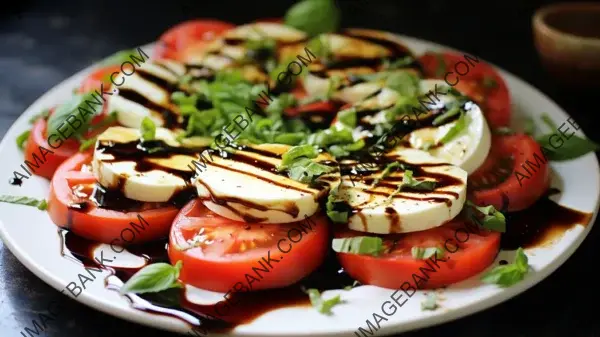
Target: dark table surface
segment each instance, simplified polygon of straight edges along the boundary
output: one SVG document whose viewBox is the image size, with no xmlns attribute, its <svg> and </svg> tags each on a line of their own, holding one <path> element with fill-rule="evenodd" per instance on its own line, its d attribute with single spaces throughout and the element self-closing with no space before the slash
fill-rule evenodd
<svg viewBox="0 0 600 337">
<path fill-rule="evenodd" d="M 293 1 L 161 1 L 36 2 L 20 0 L 3 6 L 0 17 L 0 137 L 4 135 L 11 124 L 34 100 L 71 74 L 116 51 L 152 41 L 170 26 L 180 21 L 197 17 L 217 17 L 241 24 L 262 17 L 279 17 Z M 533 47 L 530 20 L 534 10 L 548 1 L 493 1 L 489 2 L 435 1 L 351 1 L 341 1 L 344 26 L 360 26 L 388 30 L 452 46 L 494 63 L 526 80 L 551 97 L 576 119 L 590 139 L 600 141 L 600 136 L 593 122 L 598 114 L 597 88 L 575 91 L 563 88 L 543 71 Z M 600 292 L 596 282 L 594 257 L 600 244 L 600 230 L 597 225 L 573 256 L 552 275 L 528 291 L 498 306 L 453 322 L 405 334 L 405 336 L 600 336 L 600 319 L 595 318 L 595 310 L 600 298 Z M 138 325 L 101 313 L 66 297 L 43 282 L 22 265 L 0 241 L 0 336 L 20 336 L 25 326 L 30 327 L 39 313 L 46 313 L 48 303 L 53 300 L 65 301 L 61 315 L 39 334 L 51 337 L 66 336 L 71 337 L 128 336 L 132 333 L 147 336 L 168 336 L 172 334 Z"/>
</svg>

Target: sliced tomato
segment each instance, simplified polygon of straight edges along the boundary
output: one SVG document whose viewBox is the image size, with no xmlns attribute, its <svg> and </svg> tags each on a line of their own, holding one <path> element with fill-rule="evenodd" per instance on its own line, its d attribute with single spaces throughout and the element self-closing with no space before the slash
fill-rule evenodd
<svg viewBox="0 0 600 337">
<path fill-rule="evenodd" d="M 327 220 L 322 216 L 314 216 L 305 221 L 287 224 L 263 224 L 238 222 L 220 216 L 210 211 L 198 199 L 192 201 L 183 208 L 173 223 L 170 235 L 168 250 L 171 263 L 184 262 L 179 278 L 185 283 L 204 289 L 220 292 L 228 292 L 237 282 L 249 290 L 256 290 L 282 287 L 295 283 L 312 272 L 323 262 L 328 246 L 329 233 Z M 190 241 L 195 239 L 197 244 L 191 246 Z"/>
<path fill-rule="evenodd" d="M 63 140 L 57 137 L 52 137 L 49 140 L 46 133 L 47 123 L 45 119 L 40 119 L 33 124 L 24 152 L 25 160 L 33 164 L 37 164 L 38 167 L 32 166 L 32 173 L 36 175 L 51 179 L 58 166 L 74 154 L 78 152 L 79 146 L 79 142 L 72 139 Z"/>
<path fill-rule="evenodd" d="M 199 19 L 183 22 L 176 25 L 165 32 L 160 38 L 154 54 L 155 58 L 164 58 L 177 60 L 181 59 L 181 52 L 185 50 L 189 47 L 195 44 L 201 45 L 206 42 L 214 39 L 226 31 L 235 27 L 235 25 L 224 21 L 209 19 Z"/>
<path fill-rule="evenodd" d="M 100 68 L 93 71 L 81 84 L 78 91 L 81 93 L 91 92 L 98 90 L 100 93 L 101 86 L 107 92 L 111 85 L 112 84 L 110 78 L 111 74 L 120 72 L 120 67 L 116 65 L 114 66 L 109 66 Z"/>
<path fill-rule="evenodd" d="M 92 173 L 90 165 L 93 155 L 89 153 L 77 153 L 60 165 L 51 182 L 48 203 L 48 212 L 52 220 L 57 226 L 65 228 L 82 237 L 99 242 L 121 246 L 132 244 L 137 244 L 167 237 L 171 223 L 179 211 L 176 207 L 155 203 L 138 203 L 138 210 L 125 212 L 97 207 L 89 198 L 96 183 L 96 179 Z M 121 205 L 127 200 L 120 200 Z M 137 227 L 131 227 L 134 222 Z"/>
<path fill-rule="evenodd" d="M 302 105 L 296 107 L 292 107 L 285 109 L 286 115 L 290 117 L 296 117 L 306 113 L 332 114 L 336 114 L 340 106 L 340 105 L 332 101 L 319 101 L 317 102 L 310 103 Z"/>
<path fill-rule="evenodd" d="M 488 122 L 492 128 L 496 128 L 504 126 L 509 126 L 511 115 L 511 100 L 507 85 L 498 72 L 491 66 L 481 61 L 478 62 L 473 58 L 466 59 L 465 56 L 448 52 L 439 54 L 438 53 L 428 52 L 421 56 L 419 60 L 423 67 L 426 77 L 433 78 L 443 79 L 457 90 L 468 96 L 476 102 L 481 108 Z"/>
<path fill-rule="evenodd" d="M 406 289 L 408 283 L 412 288 L 425 289 L 438 288 L 464 280 L 481 272 L 494 261 L 500 246 L 500 233 L 489 231 L 480 227 L 467 226 L 461 221 L 456 220 L 439 227 L 423 231 L 405 234 L 381 235 L 385 249 L 383 254 L 379 256 L 364 255 L 345 253 L 337 253 L 338 258 L 345 271 L 351 276 L 363 284 L 373 285 L 393 289 Z M 412 247 L 430 248 L 437 247 L 447 250 L 443 256 L 431 257 L 427 259 L 415 259 L 412 255 Z M 334 235 L 339 238 L 345 237 L 364 236 L 364 233 L 347 230 L 341 230 Z"/>
<path fill-rule="evenodd" d="M 532 137 L 522 134 L 493 137 L 490 151 L 485 161 L 469 178 L 469 188 L 473 202 L 479 205 L 493 205 L 497 210 L 518 211 L 529 207 L 545 193 L 549 186 L 550 170 L 548 161 L 540 146 Z"/>
</svg>

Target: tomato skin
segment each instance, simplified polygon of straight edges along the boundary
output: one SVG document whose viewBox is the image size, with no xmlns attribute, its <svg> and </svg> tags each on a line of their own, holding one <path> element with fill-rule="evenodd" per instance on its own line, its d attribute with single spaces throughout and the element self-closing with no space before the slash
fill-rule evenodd
<svg viewBox="0 0 600 337">
<path fill-rule="evenodd" d="M 40 119 L 33 124 L 24 152 L 25 159 L 33 164 L 40 163 L 39 168 L 35 168 L 31 170 L 33 174 L 51 179 L 54 173 L 61 163 L 66 160 L 74 154 L 78 152 L 79 144 L 76 140 L 68 139 L 57 144 L 58 140 L 53 138 L 50 142 L 54 142 L 51 147 L 48 143 L 48 139 L 46 132 L 47 123 L 45 119 Z M 45 155 L 43 157 L 39 148 L 43 146 Z M 46 150 L 53 151 L 53 153 L 46 153 Z M 36 162 L 36 157 L 38 158 Z"/>
<path fill-rule="evenodd" d="M 295 283 L 315 270 L 324 260 L 329 242 L 329 232 L 327 220 L 321 216 L 314 216 L 310 218 L 316 225 L 313 229 L 304 234 L 299 242 L 292 242 L 282 234 L 273 236 L 274 243 L 268 248 L 263 247 L 253 248 L 242 253 L 235 253 L 224 255 L 204 253 L 201 247 L 195 247 L 184 250 L 178 248 L 185 244 L 186 238 L 192 232 L 207 228 L 217 228 L 224 225 L 238 227 L 234 232 L 227 232 L 235 236 L 240 232 L 252 233 L 254 231 L 261 232 L 261 228 L 280 227 L 284 234 L 291 228 L 299 228 L 298 223 L 292 224 L 250 224 L 238 222 L 221 217 L 208 210 L 198 198 L 187 204 L 181 211 L 173 223 L 170 236 L 168 250 L 169 257 L 172 265 L 181 260 L 183 265 L 180 275 L 181 281 L 199 288 L 220 292 L 227 292 L 238 283 L 248 287 L 247 274 L 259 279 L 253 268 L 269 268 L 268 272 L 261 272 L 262 279 L 251 283 L 251 291 L 257 290 L 283 287 Z M 250 225 L 254 228 L 243 229 Z M 276 245 L 281 244 L 281 250 Z"/>
<path fill-rule="evenodd" d="M 294 107 L 292 107 L 285 109 L 285 114 L 290 117 L 295 117 L 301 115 L 306 112 L 312 112 L 316 111 L 335 114 L 340 106 L 331 101 L 319 101 L 317 102 L 311 103 Z"/>
<path fill-rule="evenodd" d="M 490 65 L 480 61 L 468 60 L 462 55 L 447 52 L 437 55 L 436 53 L 428 52 L 418 58 L 427 78 L 434 78 L 446 80 L 448 84 L 452 86 L 457 90 L 470 97 L 480 106 L 489 124 L 492 129 L 505 126 L 509 126 L 511 117 L 511 100 L 508 88 L 504 80 L 496 70 Z M 440 56 L 446 65 L 444 71 L 440 74 L 438 69 Z M 486 86 L 490 81 L 494 83 L 494 86 Z M 460 62 L 458 70 L 454 67 Z M 458 72 L 467 72 L 463 76 Z M 453 73 L 448 75 L 449 71 Z M 463 63 L 469 67 L 464 66 Z"/>
<path fill-rule="evenodd" d="M 89 75 L 86 78 L 81 84 L 78 90 L 79 93 L 86 93 L 92 91 L 98 90 L 100 93 L 101 85 L 105 92 L 111 87 L 110 75 L 116 72 L 119 73 L 120 69 L 118 65 L 108 66 L 100 68 L 95 70 Z"/>
<path fill-rule="evenodd" d="M 526 209 L 538 200 L 548 189 L 550 182 L 550 169 L 549 164 L 538 143 L 530 136 L 522 134 L 502 136 L 497 135 L 493 136 L 491 150 L 485 162 L 469 177 L 472 200 L 479 205 L 492 205 L 497 209 L 511 212 Z M 512 165 L 510 175 L 503 181 L 493 186 L 486 185 L 478 187 L 478 182 L 489 179 L 490 174 L 494 174 L 498 167 L 499 159 L 512 157 Z"/>
<path fill-rule="evenodd" d="M 92 159 L 92 153 L 86 153 L 77 153 L 60 165 L 51 181 L 48 202 L 48 213 L 51 219 L 57 226 L 65 228 L 82 237 L 95 241 L 114 245 L 123 246 L 156 240 L 167 236 L 171 223 L 179 211 L 176 207 L 172 206 L 135 212 L 123 212 L 99 208 L 90 205 L 85 211 L 79 211 L 68 207 L 82 200 L 73 194 L 71 187 L 80 184 L 93 184 L 97 181 L 92 173 L 81 171 L 82 166 L 90 163 Z M 131 234 L 124 234 L 126 239 L 122 239 L 122 232 L 128 229 L 133 233 L 133 239 L 129 242 Z M 134 232 L 132 228 L 132 222 L 138 225 Z"/>
<path fill-rule="evenodd" d="M 422 289 L 434 289 L 462 281 L 475 275 L 486 269 L 494 260 L 499 250 L 501 233 L 489 231 L 479 228 L 479 235 L 457 220 L 453 220 L 451 223 L 435 228 L 419 232 L 405 234 L 394 236 L 406 245 L 402 254 L 388 254 L 379 257 L 346 253 L 337 253 L 337 257 L 344 269 L 349 275 L 363 284 L 373 285 L 391 289 L 400 289 L 409 283 L 411 287 Z M 443 247 L 445 241 L 448 251 L 441 257 L 418 260 L 411 257 L 411 246 L 428 247 L 438 246 Z M 346 230 L 335 233 L 336 237 L 362 236 L 364 233 Z M 463 239 L 468 231 L 469 239 Z M 382 236 L 384 241 L 390 236 Z M 412 276 L 417 274 L 421 279 Z"/>
<path fill-rule="evenodd" d="M 182 58 L 182 51 L 195 44 L 202 44 L 205 42 L 210 41 L 236 26 L 232 24 L 224 21 L 209 19 L 198 19 L 196 20 L 191 20 L 180 23 L 172 27 L 160 36 L 159 43 L 154 52 L 154 57 L 159 58 L 179 60 Z"/>
</svg>

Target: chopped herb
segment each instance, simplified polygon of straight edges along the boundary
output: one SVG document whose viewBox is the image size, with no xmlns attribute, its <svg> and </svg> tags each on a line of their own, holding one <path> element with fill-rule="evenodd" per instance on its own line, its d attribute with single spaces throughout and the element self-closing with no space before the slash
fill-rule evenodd
<svg viewBox="0 0 600 337">
<path fill-rule="evenodd" d="M 333 32 L 337 30 L 340 20 L 340 12 L 333 0 L 303 0 L 290 7 L 285 15 L 284 20 L 285 24 L 305 32 L 311 36 L 315 36 L 324 33 Z"/>
<path fill-rule="evenodd" d="M 290 148 L 287 152 L 282 155 L 282 161 L 278 168 L 279 171 L 287 170 L 288 175 L 291 179 L 305 183 L 309 183 L 315 178 L 325 173 L 329 173 L 335 168 L 312 161 L 312 159 L 318 156 L 318 151 L 313 145 L 298 145 Z"/>
<path fill-rule="evenodd" d="M 528 117 L 526 118 L 524 118 L 522 122 L 523 128 L 523 132 L 526 134 L 533 136 L 535 135 L 535 123 L 533 119 Z"/>
<path fill-rule="evenodd" d="M 552 120 L 548 114 L 544 113 L 541 115 L 541 119 L 551 130 L 555 130 L 559 128 L 558 127 Z"/>
<path fill-rule="evenodd" d="M 310 145 L 303 145 L 299 146 L 295 146 L 290 148 L 287 152 L 282 155 L 281 167 L 285 167 L 288 166 L 301 157 L 305 157 L 310 159 L 314 158 L 318 156 L 318 150 L 314 146 Z"/>
<path fill-rule="evenodd" d="M 437 126 L 442 124 L 446 121 L 462 112 L 462 109 L 457 105 L 453 105 L 451 108 L 442 114 L 438 116 L 432 121 L 432 125 Z"/>
<path fill-rule="evenodd" d="M 332 315 L 331 308 L 338 304 L 342 302 L 339 294 L 327 300 L 323 300 L 320 293 L 317 289 L 309 289 L 305 291 L 309 296 L 310 301 L 313 307 L 319 312 L 323 314 Z"/>
<path fill-rule="evenodd" d="M 497 135 L 510 135 L 515 134 L 515 131 L 510 128 L 506 127 L 501 127 L 494 129 L 492 132 Z"/>
<path fill-rule="evenodd" d="M 442 248 L 438 247 L 428 247 L 424 248 L 422 247 L 418 247 L 414 246 L 416 247 L 412 247 L 411 252 L 413 258 L 416 259 L 427 259 L 435 255 L 438 258 L 443 256 L 444 255 L 444 251 Z"/>
<path fill-rule="evenodd" d="M 387 59 L 384 60 L 383 69 L 387 70 L 391 70 L 403 68 L 412 64 L 416 61 L 415 60 L 414 58 L 410 56 L 405 56 L 403 57 L 392 62 L 391 62 Z"/>
<path fill-rule="evenodd" d="M 91 92 L 83 94 L 74 94 L 70 100 L 59 106 L 55 109 L 53 114 L 48 117 L 47 124 L 47 131 L 48 135 L 57 134 L 60 127 L 60 134 L 64 134 L 71 135 L 74 139 L 78 139 L 89 130 L 91 120 L 100 112 L 103 110 L 103 103 L 99 98 L 95 97 L 95 93 Z M 72 116 L 71 124 L 67 121 L 69 116 Z M 77 121 L 80 123 L 73 123 Z"/>
<path fill-rule="evenodd" d="M 467 120 L 466 115 L 465 113 L 461 111 L 460 116 L 456 122 L 439 141 L 440 143 L 445 144 L 452 140 L 455 137 L 466 128 L 467 124 Z"/>
<path fill-rule="evenodd" d="M 496 284 L 502 287 L 509 287 L 524 279 L 529 270 L 528 259 L 523 249 L 520 246 L 517 250 L 514 263 L 510 264 L 497 266 L 483 275 L 481 279 L 482 282 L 490 284 Z"/>
<path fill-rule="evenodd" d="M 402 183 L 399 187 L 399 190 L 406 188 L 409 188 L 414 190 L 418 190 L 431 191 L 435 189 L 436 183 L 435 181 L 419 181 L 413 178 L 413 171 L 409 170 L 405 170 Z"/>
<path fill-rule="evenodd" d="M 336 210 L 336 204 L 338 202 L 339 185 L 335 186 L 337 187 L 330 189 L 326 204 L 326 212 L 328 216 L 333 222 L 338 223 L 347 223 L 349 214 L 348 210 Z"/>
<path fill-rule="evenodd" d="M 489 76 L 484 76 L 482 83 L 484 87 L 490 89 L 498 87 L 498 83 L 497 82 L 493 77 Z"/>
<path fill-rule="evenodd" d="M 384 169 L 379 177 L 378 177 L 373 181 L 372 186 L 376 186 L 380 181 L 388 176 L 393 171 L 394 171 L 399 168 L 401 169 L 405 169 L 403 164 L 399 162 L 394 162 L 389 164 L 384 168 Z"/>
<path fill-rule="evenodd" d="M 424 310 L 434 310 L 438 308 L 439 306 L 437 302 L 438 300 L 437 295 L 433 292 L 429 292 L 424 301 L 421 302 L 421 309 Z"/>
<path fill-rule="evenodd" d="M 357 119 L 357 113 L 355 108 L 351 108 L 340 111 L 339 114 L 338 112 L 337 118 L 341 123 L 351 128 L 352 128 L 356 127 Z"/>
<path fill-rule="evenodd" d="M 412 73 L 407 71 L 394 71 L 389 74 L 385 81 L 385 86 L 389 88 L 398 92 L 402 96 L 415 97 L 419 92 L 419 78 Z"/>
<path fill-rule="evenodd" d="M 333 98 L 332 97 L 337 89 L 341 85 L 342 77 L 334 75 L 329 78 L 328 83 L 328 88 L 326 96 L 327 99 Z"/>
<path fill-rule="evenodd" d="M 96 141 L 97 141 L 97 137 L 95 137 L 85 140 L 82 141 L 80 146 L 79 148 L 79 152 L 83 152 L 90 148 L 91 146 L 95 145 Z"/>
<path fill-rule="evenodd" d="M 359 281 L 355 280 L 352 285 L 345 286 L 344 289 L 344 290 L 348 291 L 357 286 L 361 284 L 360 283 Z"/>
<path fill-rule="evenodd" d="M 148 117 L 144 117 L 141 124 L 141 136 L 143 141 L 147 141 L 154 140 L 154 139 L 156 135 L 156 126 L 152 119 Z"/>
<path fill-rule="evenodd" d="M 178 281 L 179 274 L 182 266 L 182 261 L 178 261 L 174 266 L 167 263 L 156 263 L 148 265 L 134 274 L 120 289 L 120 294 L 131 293 L 142 293 L 157 292 L 177 287 L 181 287 L 181 285 Z"/>
<path fill-rule="evenodd" d="M 335 252 L 342 253 L 346 253 L 364 255 L 369 255 L 378 256 L 382 252 L 383 248 L 383 242 L 380 237 L 370 236 L 354 236 L 356 237 L 337 238 L 333 239 L 332 244 L 332 248 Z"/>
<path fill-rule="evenodd" d="M 36 122 L 37 120 L 42 119 L 46 120 L 50 114 L 50 110 L 48 109 L 44 109 L 46 110 L 43 110 L 39 113 L 35 115 L 30 118 L 29 123 L 32 124 Z"/>
<path fill-rule="evenodd" d="M 47 204 L 46 200 L 42 199 L 41 200 L 33 198 L 21 196 L 0 195 L 0 202 L 10 203 L 14 204 L 18 204 L 37 207 L 40 210 L 47 210 Z"/>
<path fill-rule="evenodd" d="M 27 130 L 20 134 L 16 139 L 16 143 L 19 148 L 19 149 L 23 150 L 26 142 L 29 137 L 30 133 L 30 130 Z"/>
<path fill-rule="evenodd" d="M 337 158 L 339 157 L 343 157 L 347 156 L 352 152 L 360 150 L 365 147 L 365 142 L 363 139 L 359 139 L 359 140 L 353 143 L 348 144 L 332 145 L 327 148 L 327 151 L 332 155 Z"/>
<path fill-rule="evenodd" d="M 484 215 L 483 221 L 476 217 L 472 218 L 484 227 L 493 231 L 502 232 L 502 233 L 506 232 L 506 221 L 505 217 L 501 212 L 497 211 L 493 205 L 483 207 L 479 207 L 471 202 L 467 200 L 466 205 Z"/>
</svg>

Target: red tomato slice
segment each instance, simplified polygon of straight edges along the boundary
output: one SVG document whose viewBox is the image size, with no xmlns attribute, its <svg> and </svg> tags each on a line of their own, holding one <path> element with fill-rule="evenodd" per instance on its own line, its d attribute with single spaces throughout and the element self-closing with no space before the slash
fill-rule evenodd
<svg viewBox="0 0 600 337">
<path fill-rule="evenodd" d="M 548 162 L 539 145 L 531 136 L 521 135 L 493 136 L 491 150 L 483 164 L 469 178 L 469 188 L 471 192 L 473 202 L 481 206 L 492 205 L 498 210 L 517 211 L 527 208 L 543 195 L 549 186 L 550 170 Z"/>
<path fill-rule="evenodd" d="M 168 251 L 171 263 L 184 262 L 179 278 L 185 283 L 204 289 L 220 292 L 227 292 L 238 283 L 250 290 L 277 288 L 293 284 L 309 274 L 323 262 L 328 246 L 329 233 L 327 219 L 321 216 L 314 216 L 305 221 L 287 224 L 252 224 L 234 221 L 220 216 L 210 211 L 198 199 L 190 202 L 183 208 L 175 220 L 171 230 Z M 188 242 L 194 238 L 201 243 L 193 246 Z M 245 289 L 238 285 L 236 289 Z"/>
<path fill-rule="evenodd" d="M 469 61 L 462 55 L 451 53 L 444 53 L 440 54 L 429 52 L 420 57 L 419 60 L 427 77 L 432 78 L 445 79 L 449 85 L 453 86 L 457 90 L 470 97 L 480 106 L 488 122 L 493 129 L 504 126 L 509 126 L 511 115 L 511 101 L 509 92 L 505 82 L 496 70 L 491 66 L 482 62 Z M 440 60 L 443 60 L 443 64 L 440 64 Z"/>
<path fill-rule="evenodd" d="M 79 88 L 79 93 L 84 93 L 97 90 L 100 92 L 100 87 L 104 88 L 104 91 L 108 91 L 112 83 L 110 79 L 111 74 L 120 72 L 119 66 L 115 65 L 100 68 L 95 70 L 84 80 Z"/>
<path fill-rule="evenodd" d="M 285 109 L 286 116 L 293 117 L 299 116 L 305 113 L 318 112 L 321 114 L 329 114 L 329 113 L 333 114 L 337 113 L 338 109 L 339 109 L 339 105 L 334 102 L 330 101 L 320 101 L 311 103 L 294 107 L 292 107 Z"/>
<path fill-rule="evenodd" d="M 193 44 L 210 41 L 222 34 L 222 33 L 235 27 L 235 25 L 227 22 L 210 19 L 200 19 L 183 22 L 174 26 L 165 32 L 160 38 L 154 54 L 155 58 L 163 58 L 179 60 L 181 57 L 181 52 Z"/>
<path fill-rule="evenodd" d="M 25 147 L 24 154 L 26 160 L 33 164 L 38 164 L 39 167 L 31 170 L 33 174 L 51 179 L 58 166 L 74 154 L 78 152 L 79 146 L 79 142 L 72 139 L 63 140 L 53 137 L 50 140 L 52 147 L 48 142 L 48 137 L 46 133 L 47 122 L 43 118 L 34 123 Z M 46 152 L 48 151 L 53 151 L 53 153 Z"/>
<path fill-rule="evenodd" d="M 167 236 L 172 222 L 179 210 L 173 206 L 163 206 L 166 204 L 142 203 L 139 211 L 124 212 L 97 207 L 89 198 L 96 181 L 91 171 L 90 165 L 92 158 L 92 153 L 76 153 L 59 167 L 51 181 L 48 203 L 48 212 L 52 220 L 57 226 L 65 228 L 82 237 L 99 242 L 123 246 L 130 244 L 137 244 L 162 238 Z M 132 223 L 138 224 L 132 230 Z"/>
<path fill-rule="evenodd" d="M 385 252 L 378 257 L 367 255 L 344 253 L 337 253 L 338 258 L 345 271 L 352 277 L 362 283 L 392 289 L 405 288 L 404 282 L 408 282 L 413 288 L 426 289 L 438 288 L 464 280 L 481 272 L 494 261 L 500 246 L 500 233 L 473 226 L 466 227 L 464 222 L 454 220 L 440 227 L 414 233 L 385 235 L 381 236 L 384 242 Z M 413 247 L 439 247 L 447 250 L 443 256 L 420 260 L 413 258 L 411 251 Z M 369 234 L 347 230 L 343 230 L 334 235 L 339 238 L 344 237 L 363 236 Z"/>
</svg>

